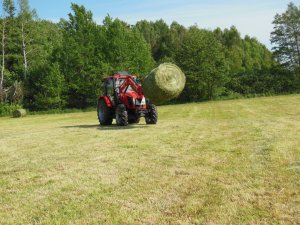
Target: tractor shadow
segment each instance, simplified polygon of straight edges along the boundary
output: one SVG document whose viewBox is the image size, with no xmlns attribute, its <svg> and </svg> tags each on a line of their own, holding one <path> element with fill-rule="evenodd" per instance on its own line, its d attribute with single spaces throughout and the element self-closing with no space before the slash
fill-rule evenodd
<svg viewBox="0 0 300 225">
<path fill-rule="evenodd" d="M 149 127 L 149 125 L 143 124 L 138 124 L 130 125 L 132 124 L 125 126 L 118 126 L 115 124 L 114 124 L 107 126 L 101 126 L 98 124 L 94 124 L 96 125 L 82 125 L 66 126 L 60 127 L 63 128 L 73 128 L 90 129 L 96 129 L 104 131 L 107 130 L 121 130 L 136 129 L 145 128 Z"/>
</svg>

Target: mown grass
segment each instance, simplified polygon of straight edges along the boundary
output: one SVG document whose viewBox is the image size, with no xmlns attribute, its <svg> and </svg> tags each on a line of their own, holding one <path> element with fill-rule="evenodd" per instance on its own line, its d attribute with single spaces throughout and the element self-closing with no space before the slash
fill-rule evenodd
<svg viewBox="0 0 300 225">
<path fill-rule="evenodd" d="M 145 126 L 144 121 L 140 124 L 122 128 L 114 125 L 110 127 L 99 127 L 95 112 L 76 113 L 53 115 L 32 115 L 22 119 L 0 118 L 0 224 L 300 224 L 300 95 L 263 98 L 166 106 L 159 107 L 159 123 L 154 126 Z"/>
</svg>

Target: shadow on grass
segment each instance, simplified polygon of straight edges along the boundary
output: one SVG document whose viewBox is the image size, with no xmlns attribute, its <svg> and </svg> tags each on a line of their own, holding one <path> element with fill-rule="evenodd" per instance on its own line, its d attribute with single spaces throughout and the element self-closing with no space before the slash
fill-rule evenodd
<svg viewBox="0 0 300 225">
<path fill-rule="evenodd" d="M 65 126 L 61 127 L 64 128 L 74 128 L 91 129 L 108 130 L 119 130 L 136 129 L 145 128 L 149 126 L 150 125 L 141 124 L 137 124 L 131 125 L 131 124 L 127 126 L 118 126 L 115 124 L 114 124 L 107 126 L 101 126 L 98 124 L 94 125 L 83 125 Z"/>
</svg>

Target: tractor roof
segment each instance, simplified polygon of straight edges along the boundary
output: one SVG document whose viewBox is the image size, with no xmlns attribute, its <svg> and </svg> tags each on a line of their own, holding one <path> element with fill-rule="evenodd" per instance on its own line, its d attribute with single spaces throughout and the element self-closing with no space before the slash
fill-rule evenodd
<svg viewBox="0 0 300 225">
<path fill-rule="evenodd" d="M 125 71 L 120 71 L 122 72 L 119 72 L 111 76 L 105 78 L 102 80 L 113 79 L 125 79 L 129 77 L 137 78 L 135 77 L 137 77 L 136 75 L 132 75 Z"/>
</svg>

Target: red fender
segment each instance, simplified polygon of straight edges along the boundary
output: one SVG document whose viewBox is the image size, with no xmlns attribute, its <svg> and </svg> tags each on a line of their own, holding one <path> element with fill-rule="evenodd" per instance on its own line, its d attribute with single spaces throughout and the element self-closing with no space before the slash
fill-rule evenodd
<svg viewBox="0 0 300 225">
<path fill-rule="evenodd" d="M 99 100 L 102 99 L 104 99 L 105 103 L 106 103 L 107 107 L 112 108 L 112 104 L 108 96 L 103 96 L 99 98 Z"/>
</svg>

